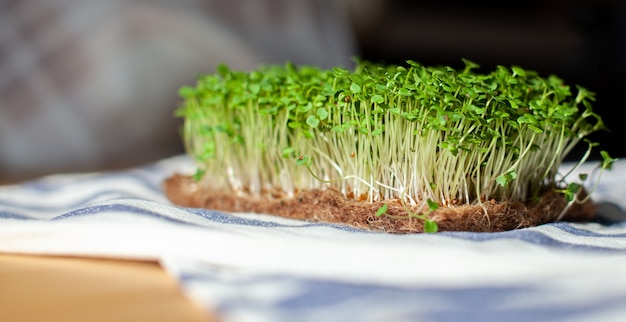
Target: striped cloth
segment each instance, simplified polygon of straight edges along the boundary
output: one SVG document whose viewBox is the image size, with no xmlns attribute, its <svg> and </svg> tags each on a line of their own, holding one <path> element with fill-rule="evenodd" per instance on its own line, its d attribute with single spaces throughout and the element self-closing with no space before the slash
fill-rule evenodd
<svg viewBox="0 0 626 322">
<path fill-rule="evenodd" d="M 443 232 L 435 234 L 394 235 L 370 232 L 337 225 L 293 220 L 260 214 L 241 213 L 231 214 L 205 209 L 184 208 L 171 204 L 160 190 L 163 180 L 174 173 L 193 173 L 193 163 L 185 156 L 177 156 L 123 171 L 53 175 L 16 185 L 0 187 L 0 252 L 13 253 L 85 256 L 158 260 L 178 281 L 187 296 L 208 310 L 217 310 L 223 321 L 580 321 L 626 321 L 626 231 L 625 198 L 626 162 L 618 161 L 611 172 L 605 174 L 592 196 L 599 206 L 598 220 L 588 223 L 559 222 L 525 229 L 496 233 Z M 580 171 L 587 172 L 594 164 L 588 163 Z"/>
</svg>

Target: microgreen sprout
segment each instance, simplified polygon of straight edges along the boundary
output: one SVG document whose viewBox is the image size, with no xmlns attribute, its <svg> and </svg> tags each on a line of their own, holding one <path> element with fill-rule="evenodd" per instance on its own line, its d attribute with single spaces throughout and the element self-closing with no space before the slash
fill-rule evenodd
<svg viewBox="0 0 626 322">
<path fill-rule="evenodd" d="M 427 216 L 432 212 L 435 211 L 439 208 L 439 204 L 434 201 L 430 199 L 427 199 L 426 202 L 428 206 L 428 210 L 424 213 L 420 214 L 416 213 L 404 204 L 403 203 L 403 207 L 409 218 L 416 218 L 423 221 L 424 225 L 424 232 L 430 233 L 434 233 L 438 231 L 438 224 Z M 396 219 L 403 219 L 408 218 L 402 216 L 392 215 L 387 213 L 388 208 L 388 204 L 386 203 L 376 210 L 375 216 L 378 217 L 384 216 Z"/>
<path fill-rule="evenodd" d="M 458 70 L 443 66 L 425 66 L 410 60 L 403 65 L 381 65 L 359 60 L 353 70 L 338 68 L 326 70 L 310 66 L 266 65 L 250 72 L 232 70 L 221 64 L 216 73 L 200 76 L 195 87 L 187 86 L 180 89 L 182 104 L 177 110 L 177 116 L 184 118 L 183 136 L 187 151 L 196 159 L 198 167 L 196 179 L 201 185 L 259 195 L 273 190 L 291 196 L 301 190 L 333 188 L 341 192 L 346 198 L 374 202 L 398 199 L 408 207 L 429 207 L 427 212 L 409 211 L 410 216 L 424 220 L 425 231 L 437 231 L 437 224 L 426 216 L 441 206 L 481 203 L 485 200 L 525 201 L 535 198 L 548 189 L 560 190 L 571 204 L 575 201 L 581 185 L 567 185 L 555 176 L 566 154 L 591 133 L 604 128 L 602 120 L 591 108 L 595 94 L 577 85 L 575 92 L 557 76 L 541 77 L 536 72 L 516 67 L 499 66 L 489 73 L 474 72 L 480 66 L 464 59 L 465 68 Z M 603 152 L 602 169 L 608 169 L 613 159 Z M 380 217 L 388 214 L 384 204 L 375 214 Z M 589 151 L 597 144 L 589 143 Z"/>
<path fill-rule="evenodd" d="M 375 214 L 376 217 L 379 217 L 386 214 L 388 209 L 388 204 L 383 204 L 377 211 Z"/>
</svg>

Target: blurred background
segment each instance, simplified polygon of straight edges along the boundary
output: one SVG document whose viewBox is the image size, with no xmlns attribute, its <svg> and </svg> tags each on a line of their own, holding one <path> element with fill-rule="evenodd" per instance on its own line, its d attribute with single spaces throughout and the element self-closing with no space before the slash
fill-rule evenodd
<svg viewBox="0 0 626 322">
<path fill-rule="evenodd" d="M 178 102 L 177 90 L 184 85 L 193 85 L 198 74 L 213 72 L 218 64 L 227 63 L 231 68 L 249 70 L 263 63 L 313 64 L 325 68 L 335 66 L 352 67 L 354 56 L 383 63 L 401 63 L 409 59 L 429 65 L 462 66 L 461 58 L 471 59 L 487 71 L 498 65 L 516 65 L 535 70 L 544 76 L 556 74 L 572 86 L 578 84 L 598 94 L 594 108 L 604 119 L 610 131 L 594 133 L 590 138 L 602 144 L 591 157 L 597 159 L 602 148 L 615 157 L 626 157 L 626 149 L 622 143 L 626 134 L 618 114 L 624 104 L 618 100 L 626 71 L 626 1 L 536 1 L 514 2 L 477 1 L 337 0 L 90 0 L 76 1 L 0 0 L 0 181 L 11 182 L 53 173 L 110 170 L 144 164 L 184 152 L 178 130 L 181 121 L 172 117 Z M 579 158 L 586 147 L 581 145 L 567 159 Z"/>
</svg>

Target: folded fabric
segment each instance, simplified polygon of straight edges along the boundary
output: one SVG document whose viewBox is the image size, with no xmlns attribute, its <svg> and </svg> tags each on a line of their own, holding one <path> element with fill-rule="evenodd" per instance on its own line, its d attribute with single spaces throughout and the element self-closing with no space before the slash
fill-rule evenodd
<svg viewBox="0 0 626 322">
<path fill-rule="evenodd" d="M 626 278 L 626 231 L 625 200 L 626 162 L 618 161 L 609 175 L 605 174 L 591 197 L 599 204 L 599 219 L 590 223 L 561 222 L 499 233 L 442 232 L 435 234 L 396 235 L 370 232 L 338 225 L 301 221 L 260 214 L 229 214 L 212 210 L 179 207 L 170 203 L 160 190 L 163 180 L 175 172 L 192 173 L 193 165 L 186 156 L 177 156 L 144 166 L 117 172 L 54 175 L 12 186 L 0 187 L 0 252 L 159 260 L 180 283 L 182 289 L 190 298 L 208 309 L 217 309 L 224 321 L 530 321 L 620 321 L 626 319 Z M 591 163 L 576 171 L 591 171 Z"/>
</svg>

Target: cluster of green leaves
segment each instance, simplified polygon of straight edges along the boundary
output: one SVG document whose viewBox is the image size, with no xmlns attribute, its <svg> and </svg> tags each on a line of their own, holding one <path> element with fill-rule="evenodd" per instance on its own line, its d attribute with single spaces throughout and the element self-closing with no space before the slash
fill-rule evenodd
<svg viewBox="0 0 626 322">
<path fill-rule="evenodd" d="M 353 70 L 338 68 L 328 70 L 291 64 L 262 66 L 253 71 L 235 71 L 222 64 L 215 74 L 202 75 L 194 87 L 187 86 L 180 89 L 182 103 L 176 114 L 185 119 L 183 135 L 187 150 L 198 160 L 198 179 L 213 187 L 256 193 L 280 190 L 288 195 L 299 190 L 334 187 L 350 198 L 375 201 L 400 198 L 409 204 L 425 204 L 426 199 L 441 205 L 481 202 L 486 199 L 507 200 L 525 200 L 536 196 L 545 189 L 558 187 L 557 171 L 567 153 L 589 134 L 604 127 L 602 120 L 592 109 L 593 93 L 577 85 L 575 93 L 557 76 L 541 77 L 535 72 L 515 66 L 510 68 L 499 66 L 490 73 L 478 73 L 476 63 L 465 60 L 465 68 L 458 70 L 443 66 L 426 66 L 408 60 L 405 65 L 381 65 L 359 60 Z M 589 142 L 589 150 L 597 144 Z"/>
</svg>

